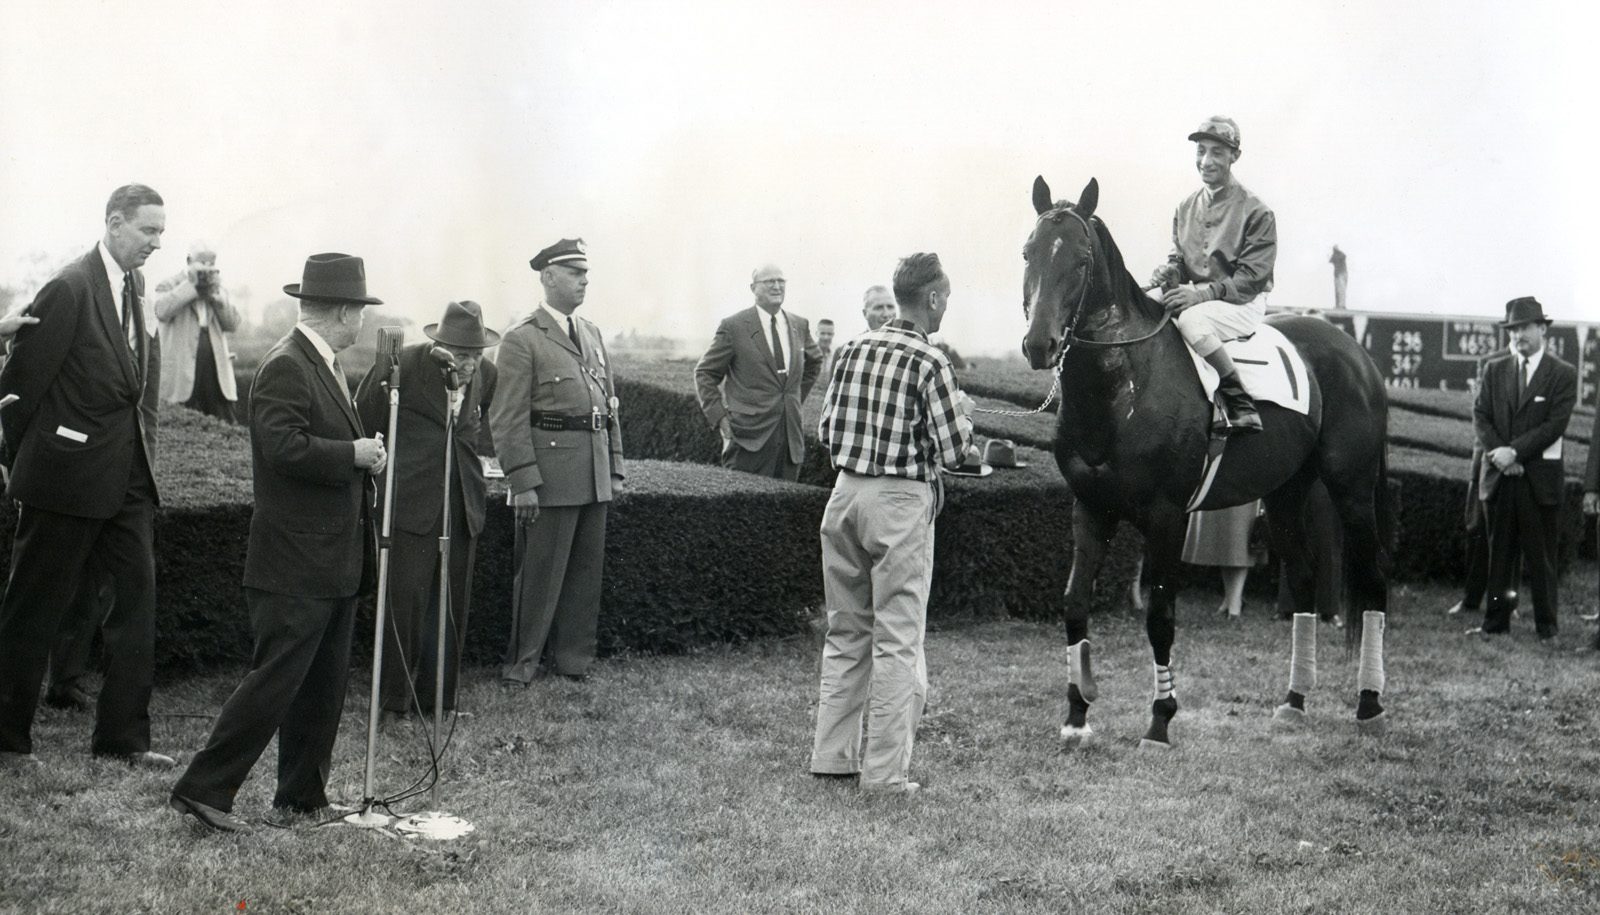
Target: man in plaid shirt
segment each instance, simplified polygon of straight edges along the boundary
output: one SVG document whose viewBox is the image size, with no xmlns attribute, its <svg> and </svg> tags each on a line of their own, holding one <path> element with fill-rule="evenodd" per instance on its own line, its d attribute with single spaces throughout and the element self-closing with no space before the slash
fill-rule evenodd
<svg viewBox="0 0 1600 915">
<path fill-rule="evenodd" d="M 943 499 L 939 466 L 958 467 L 973 449 L 971 398 L 959 390 L 949 357 L 928 342 L 927 335 L 939 329 L 952 289 L 936 254 L 918 253 L 901 260 L 893 280 L 900 317 L 843 345 L 835 359 L 818 433 L 839 473 L 820 528 L 828 624 L 811 772 L 818 777 L 859 778 L 863 791 L 909 793 L 920 787 L 907 779 L 913 740 L 927 692 L 924 632 L 934 548 L 934 521 Z M 870 739 L 862 756 L 862 715 Z"/>
</svg>

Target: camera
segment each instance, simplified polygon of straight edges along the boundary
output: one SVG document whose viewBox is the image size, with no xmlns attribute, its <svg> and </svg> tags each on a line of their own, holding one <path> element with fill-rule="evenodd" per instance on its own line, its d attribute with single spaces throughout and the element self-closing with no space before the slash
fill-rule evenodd
<svg viewBox="0 0 1600 915">
<path fill-rule="evenodd" d="M 219 267 L 203 265 L 196 267 L 194 285 L 197 292 L 201 297 L 209 298 L 214 295 L 218 285 Z"/>
</svg>

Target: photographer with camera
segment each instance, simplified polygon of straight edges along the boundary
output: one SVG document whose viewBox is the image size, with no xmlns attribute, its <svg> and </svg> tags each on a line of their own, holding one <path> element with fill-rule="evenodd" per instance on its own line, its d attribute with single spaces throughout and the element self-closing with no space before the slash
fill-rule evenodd
<svg viewBox="0 0 1600 915">
<path fill-rule="evenodd" d="M 190 247 L 185 270 L 160 282 L 155 288 L 154 311 L 158 321 L 162 365 L 160 395 L 162 403 L 178 403 L 230 422 L 236 422 L 237 389 L 225 334 L 238 329 L 239 315 L 222 287 L 213 248 L 205 241 L 195 241 Z"/>
</svg>

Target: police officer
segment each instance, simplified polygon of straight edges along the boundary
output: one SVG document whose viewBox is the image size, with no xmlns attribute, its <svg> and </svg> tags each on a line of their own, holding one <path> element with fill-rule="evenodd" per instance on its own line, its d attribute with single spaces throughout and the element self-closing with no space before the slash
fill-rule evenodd
<svg viewBox="0 0 1600 915">
<path fill-rule="evenodd" d="M 588 267 L 583 239 L 564 239 L 540 251 L 529 263 L 540 275 L 545 300 L 504 334 L 497 357 L 498 389 L 490 410 L 490 426 L 515 517 L 513 619 L 502 682 L 525 687 L 537 673 L 543 659 L 549 672 L 582 680 L 595 657 L 606 522 L 610 502 L 623 486 L 623 456 L 613 381 L 601 333 L 594 324 L 573 314 L 585 301 Z"/>
</svg>

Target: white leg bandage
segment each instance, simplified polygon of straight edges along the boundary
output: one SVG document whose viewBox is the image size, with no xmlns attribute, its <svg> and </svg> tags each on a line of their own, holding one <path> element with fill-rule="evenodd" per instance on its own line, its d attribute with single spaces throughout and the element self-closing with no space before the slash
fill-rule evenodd
<svg viewBox="0 0 1600 915">
<path fill-rule="evenodd" d="M 1093 702 L 1097 698 L 1098 690 L 1093 677 L 1090 658 L 1090 643 L 1086 639 L 1069 646 L 1069 684 L 1076 685 L 1085 702 Z"/>
<path fill-rule="evenodd" d="M 1304 696 L 1309 694 L 1316 684 L 1316 667 L 1317 616 L 1313 613 L 1296 613 L 1293 617 L 1291 660 L 1289 690 Z"/>
<path fill-rule="evenodd" d="M 1174 691 L 1173 686 L 1173 677 L 1170 667 L 1166 665 L 1154 664 L 1154 700 L 1159 701 L 1172 697 Z"/>
<path fill-rule="evenodd" d="M 1363 615 L 1363 626 L 1357 680 L 1357 692 L 1369 690 L 1382 694 L 1385 684 L 1385 675 L 1383 661 L 1383 639 L 1386 614 L 1380 611 L 1366 611 Z"/>
</svg>

